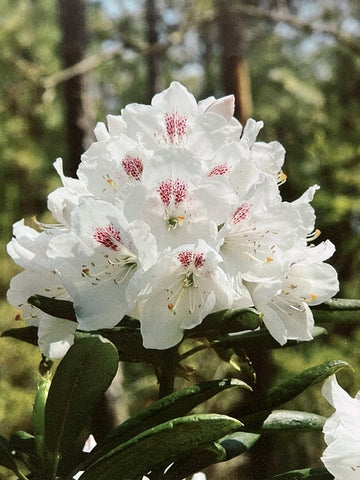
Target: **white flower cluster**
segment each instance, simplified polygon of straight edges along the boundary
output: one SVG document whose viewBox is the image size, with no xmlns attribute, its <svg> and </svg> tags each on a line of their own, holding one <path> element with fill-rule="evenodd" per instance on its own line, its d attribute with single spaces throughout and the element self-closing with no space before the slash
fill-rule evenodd
<svg viewBox="0 0 360 480">
<path fill-rule="evenodd" d="M 145 348 L 164 349 L 175 345 L 182 339 L 184 330 L 194 328 L 210 313 L 218 310 L 254 306 L 263 314 L 263 322 L 273 337 L 282 345 L 289 339 L 308 340 L 312 338 L 313 318 L 309 305 L 316 305 L 333 296 L 339 290 L 336 272 L 325 260 L 333 254 L 334 248 L 329 240 L 312 247 L 308 242 L 314 238 L 315 215 L 310 203 L 318 186 L 311 187 L 296 201 L 290 203 L 281 200 L 279 185 L 285 177 L 281 170 L 286 151 L 278 142 L 255 142 L 262 123 L 250 119 L 244 128 L 233 117 L 234 97 L 210 98 L 199 102 L 179 83 L 173 82 L 168 89 L 154 96 L 151 105 L 132 104 L 123 109 L 120 116 L 108 116 L 108 127 L 101 123 L 95 127 L 96 141 L 82 156 L 77 179 L 64 177 L 60 158 L 54 163 L 64 185 L 48 196 L 48 207 L 59 224 L 47 227 L 40 233 L 19 222 L 14 225 L 14 237 L 8 246 L 8 254 L 26 270 L 13 278 L 8 294 L 10 303 L 22 309 L 29 323 L 38 326 L 40 348 L 49 357 L 62 356 L 71 343 L 76 328 L 86 331 L 114 327 L 125 314 L 139 319 Z M 73 301 L 78 323 L 53 318 L 28 304 L 26 300 L 32 293 Z"/>
<path fill-rule="evenodd" d="M 354 399 L 344 390 L 338 384 L 334 374 L 324 382 L 322 393 L 326 400 L 337 410 L 326 421 L 323 429 L 324 437 L 327 446 L 321 459 L 327 470 L 336 478 L 333 480 L 358 480 L 360 477 L 360 390 Z"/>
</svg>

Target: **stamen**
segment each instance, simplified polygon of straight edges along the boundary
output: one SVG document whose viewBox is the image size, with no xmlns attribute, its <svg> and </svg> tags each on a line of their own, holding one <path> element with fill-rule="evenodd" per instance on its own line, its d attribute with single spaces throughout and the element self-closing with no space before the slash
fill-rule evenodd
<svg viewBox="0 0 360 480">
<path fill-rule="evenodd" d="M 287 176 L 281 169 L 277 176 L 277 182 L 278 186 L 279 186 L 285 183 L 287 179 Z"/>
<path fill-rule="evenodd" d="M 314 231 L 310 233 L 306 236 L 306 240 L 309 242 L 310 241 L 312 241 L 316 239 L 321 235 L 321 231 L 319 229 L 315 229 Z"/>
<path fill-rule="evenodd" d="M 92 272 L 88 266 L 84 265 L 81 273 L 83 277 L 87 277 L 92 280 L 92 285 L 98 285 L 100 282 L 112 280 L 115 284 L 119 284 L 123 282 L 137 265 L 137 261 L 136 256 L 130 253 L 126 253 L 112 259 L 108 258 L 108 255 L 104 255 L 105 262 L 105 267 L 100 271 L 96 271 Z M 92 262 L 91 265 L 94 269 L 97 265 Z"/>
</svg>

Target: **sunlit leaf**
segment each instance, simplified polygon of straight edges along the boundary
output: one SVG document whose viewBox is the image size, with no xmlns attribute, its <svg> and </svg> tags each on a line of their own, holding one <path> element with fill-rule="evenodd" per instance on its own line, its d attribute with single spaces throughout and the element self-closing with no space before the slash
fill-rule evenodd
<svg viewBox="0 0 360 480">
<path fill-rule="evenodd" d="M 250 389 L 248 385 L 241 381 L 236 379 L 224 379 L 211 381 L 187 387 L 163 398 L 155 402 L 149 407 L 139 412 L 131 417 L 117 428 L 100 444 L 96 448 L 93 453 L 93 458 L 102 456 L 104 451 L 108 451 L 116 446 L 129 440 L 142 432 L 158 425 L 186 414 L 198 405 L 224 390 L 235 387 L 240 387 Z"/>
<path fill-rule="evenodd" d="M 334 311 L 360 311 L 360 300 L 355 299 L 351 299 L 333 298 L 318 305 L 312 308 L 315 310 Z"/>
<path fill-rule="evenodd" d="M 324 380 L 329 376 L 343 368 L 351 368 L 347 362 L 339 360 L 332 360 L 306 370 L 277 385 L 272 387 L 261 394 L 256 395 L 245 405 L 238 410 L 235 416 L 240 419 L 245 415 L 263 411 L 271 411 L 294 398 L 308 387 Z"/>
<path fill-rule="evenodd" d="M 44 446 L 46 450 L 48 466 L 51 463 L 51 470 L 55 471 L 61 454 L 74 450 L 74 443 L 82 430 L 86 425 L 94 408 L 110 384 L 116 373 L 118 365 L 118 357 L 116 349 L 111 342 L 97 336 L 90 336 L 79 341 L 72 346 L 60 363 L 56 371 L 49 390 L 45 411 L 45 425 Z"/>
<path fill-rule="evenodd" d="M 110 451 L 90 466 L 83 475 L 83 480 L 100 480 L 112 478 L 118 478 L 135 479 L 140 476 L 163 465 L 168 465 L 188 454 L 193 450 L 217 440 L 225 435 L 241 428 L 241 422 L 223 415 L 208 414 L 192 415 L 175 419 L 148 430 L 140 434 Z"/>
<path fill-rule="evenodd" d="M 244 425 L 247 431 L 253 428 L 257 431 L 261 431 L 261 433 L 271 433 L 275 431 L 305 431 L 314 430 L 321 431 L 325 422 L 326 418 L 320 415 L 308 412 L 287 410 L 278 410 L 272 412 L 267 416 L 260 412 L 260 414 L 255 414 L 243 417 Z"/>
<path fill-rule="evenodd" d="M 51 378 L 49 372 L 45 377 L 41 378 L 38 384 L 38 388 L 35 397 L 32 414 L 32 424 L 34 432 L 37 452 L 40 458 L 42 458 L 44 453 L 43 448 L 44 435 L 45 427 L 45 407 L 49 389 L 51 384 Z"/>
</svg>

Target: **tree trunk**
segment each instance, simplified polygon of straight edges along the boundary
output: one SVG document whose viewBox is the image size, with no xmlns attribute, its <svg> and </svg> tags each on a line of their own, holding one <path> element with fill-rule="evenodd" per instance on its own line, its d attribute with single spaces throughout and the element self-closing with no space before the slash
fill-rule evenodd
<svg viewBox="0 0 360 480">
<path fill-rule="evenodd" d="M 156 4 L 156 0 L 147 0 L 145 6 L 146 32 L 148 44 L 150 51 L 147 55 L 146 61 L 148 76 L 148 97 L 150 101 L 153 96 L 162 89 L 161 68 L 161 54 L 154 48 L 158 42 L 158 29 L 159 15 Z"/>
<path fill-rule="evenodd" d="M 246 43 L 244 39 L 244 23 L 234 9 L 234 3 L 227 0 L 218 0 L 217 4 L 218 10 L 218 26 L 219 42 L 222 50 L 221 61 L 221 75 L 223 88 L 226 94 L 235 94 L 235 115 L 242 124 L 245 124 L 247 119 L 252 115 L 252 101 L 250 79 L 248 67 L 246 59 Z"/>
<path fill-rule="evenodd" d="M 87 148 L 91 130 L 88 113 L 86 111 L 84 100 L 84 86 L 85 80 L 84 75 L 80 75 L 67 80 L 64 84 L 65 122 L 67 145 L 67 157 L 64 163 L 65 174 L 75 177 L 81 154 Z M 62 39 L 60 52 L 64 68 L 67 68 L 81 61 L 84 57 L 86 42 L 86 33 L 85 0 L 58 0 L 59 18 L 60 27 L 62 32 Z"/>
</svg>

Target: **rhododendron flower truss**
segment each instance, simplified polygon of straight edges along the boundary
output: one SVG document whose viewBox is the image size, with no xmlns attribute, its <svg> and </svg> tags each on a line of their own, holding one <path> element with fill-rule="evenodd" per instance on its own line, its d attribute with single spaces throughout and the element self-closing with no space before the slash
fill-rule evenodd
<svg viewBox="0 0 360 480">
<path fill-rule="evenodd" d="M 50 353 L 52 340 L 58 345 L 62 335 L 66 346 L 71 343 L 75 327 L 88 331 L 113 327 L 126 315 L 139 319 L 145 347 L 160 349 L 172 347 L 181 341 L 185 330 L 195 327 L 209 314 L 218 310 L 255 307 L 261 315 L 265 326 L 279 343 L 284 344 L 288 339 L 311 340 L 314 321 L 310 307 L 331 298 L 338 290 L 336 271 L 324 262 L 335 250 L 328 242 L 309 247 L 308 240 L 314 241 L 319 233 L 315 228 L 315 213 L 310 203 L 318 187 L 313 185 L 297 200 L 290 203 L 282 200 L 279 187 L 285 179 L 282 169 L 286 150 L 277 142 L 260 142 L 257 138 L 264 122 L 249 119 L 243 128 L 234 117 L 234 97 L 208 98 L 198 102 L 179 82 L 173 82 L 167 89 L 154 96 L 150 105 L 130 104 L 118 115 L 108 115 L 106 124 L 98 123 L 95 128 L 96 140 L 82 156 L 77 178 L 65 177 L 60 158 L 54 165 L 63 185 L 48 196 L 48 207 L 58 224 L 41 226 L 46 232 L 38 233 L 21 223 L 14 225 L 14 238 L 8 246 L 9 255 L 26 271 L 12 282 L 8 298 L 17 307 L 24 305 L 29 323 L 38 325 L 43 351 Z M 77 321 L 60 325 L 56 320 L 43 325 L 42 314 L 26 303 L 27 295 L 47 293 L 53 297 L 73 301 Z"/>
</svg>

